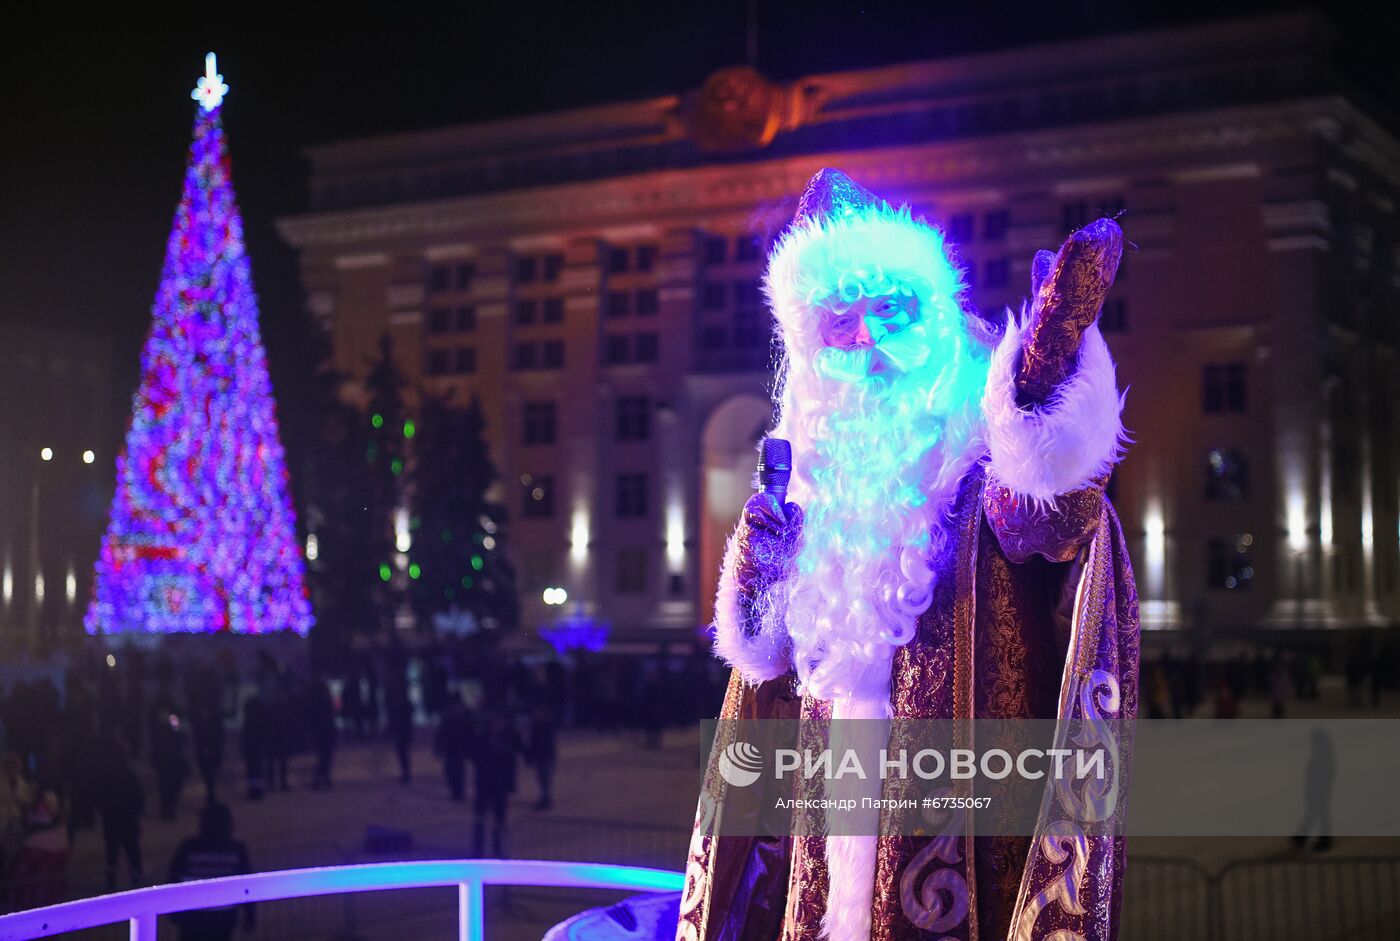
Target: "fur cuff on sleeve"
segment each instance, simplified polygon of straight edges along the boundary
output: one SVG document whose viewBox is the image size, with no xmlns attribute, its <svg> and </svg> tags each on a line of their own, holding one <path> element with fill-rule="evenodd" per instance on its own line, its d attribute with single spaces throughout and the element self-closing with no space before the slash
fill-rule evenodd
<svg viewBox="0 0 1400 941">
<path fill-rule="evenodd" d="M 1023 410 L 1016 405 L 1015 374 L 1028 321 L 1018 322 L 1010 316 L 1005 334 L 993 353 L 982 408 L 987 423 L 991 470 L 1002 485 L 1042 506 L 1055 506 L 1054 496 L 1085 487 L 1091 479 L 1109 471 L 1124 454 L 1123 446 L 1130 442 L 1119 420 L 1126 396 L 1118 394 L 1114 364 L 1096 322 L 1084 333 L 1076 368 L 1042 406 Z"/>
<path fill-rule="evenodd" d="M 761 592 L 757 614 L 759 628 L 751 637 L 745 634 L 745 601 L 739 590 L 735 573 L 738 553 L 738 541 L 732 534 L 726 546 L 717 595 L 714 626 L 716 654 L 739 672 L 748 683 L 756 684 L 782 676 L 790 670 L 789 639 L 776 612 L 772 610 L 768 592 Z"/>
</svg>

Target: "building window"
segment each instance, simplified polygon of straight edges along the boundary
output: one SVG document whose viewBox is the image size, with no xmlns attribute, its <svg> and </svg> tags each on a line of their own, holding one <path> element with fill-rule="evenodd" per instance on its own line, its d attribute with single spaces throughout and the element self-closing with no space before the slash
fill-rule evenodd
<svg viewBox="0 0 1400 941">
<path fill-rule="evenodd" d="M 554 516 L 554 488 L 552 475 L 533 475 L 525 474 L 521 479 L 523 491 L 522 516 L 532 518 L 547 518 Z"/>
<path fill-rule="evenodd" d="M 455 316 L 455 329 L 459 332 L 469 332 L 474 330 L 476 326 L 476 311 L 475 307 L 469 306 L 464 306 L 456 309 Z"/>
<path fill-rule="evenodd" d="M 727 252 L 727 244 L 726 239 L 720 236 L 711 236 L 704 239 L 703 251 L 704 263 L 710 265 L 725 263 Z"/>
<path fill-rule="evenodd" d="M 524 407 L 524 432 L 523 443 L 529 445 L 538 445 L 553 444 L 556 439 L 556 404 L 551 401 L 528 401 Z"/>
<path fill-rule="evenodd" d="M 564 318 L 564 300 L 560 298 L 548 298 L 542 301 L 542 323 L 553 324 L 561 323 Z"/>
<path fill-rule="evenodd" d="M 635 336 L 635 358 L 637 362 L 655 362 L 659 356 L 659 346 L 658 333 L 640 333 Z"/>
<path fill-rule="evenodd" d="M 616 480 L 616 516 L 620 518 L 638 518 L 647 516 L 647 478 L 646 473 L 618 473 Z"/>
<path fill-rule="evenodd" d="M 1101 332 L 1120 333 L 1127 331 L 1127 323 L 1126 300 L 1119 298 L 1107 300 L 1103 306 L 1099 321 Z"/>
<path fill-rule="evenodd" d="M 950 217 L 948 227 L 948 237 L 953 242 L 959 244 L 972 242 L 974 238 L 974 225 L 972 213 L 959 213 Z"/>
<path fill-rule="evenodd" d="M 650 399 L 645 396 L 622 396 L 616 400 L 616 436 L 617 440 L 644 441 L 650 438 L 650 422 L 651 410 Z"/>
<path fill-rule="evenodd" d="M 1062 230 L 1069 232 L 1076 231 L 1088 223 L 1088 207 L 1085 201 L 1076 201 L 1062 205 Z"/>
<path fill-rule="evenodd" d="M 454 356 L 453 371 L 458 374 L 468 374 L 475 373 L 477 364 L 475 347 L 463 347 L 457 349 Z"/>
<path fill-rule="evenodd" d="M 678 598 L 684 596 L 684 576 L 680 573 L 672 573 L 669 577 L 669 589 L 670 595 L 674 598 Z"/>
<path fill-rule="evenodd" d="M 455 273 L 455 286 L 457 290 L 462 291 L 469 290 L 476 274 L 476 268 L 474 264 L 470 263 L 461 263 L 456 266 Z"/>
<path fill-rule="evenodd" d="M 761 309 L 761 298 L 758 283 L 747 280 L 740 280 L 733 283 L 735 309 L 740 312 L 753 312 Z"/>
<path fill-rule="evenodd" d="M 451 323 L 451 315 L 449 309 L 445 308 L 434 308 L 429 311 L 428 322 L 428 328 L 430 333 L 437 334 L 445 333 L 449 330 Z"/>
<path fill-rule="evenodd" d="M 638 594 L 646 591 L 648 554 L 645 550 L 631 549 L 618 550 L 615 586 L 616 592 L 620 594 Z"/>
<path fill-rule="evenodd" d="M 528 552 L 524 557 L 524 563 L 519 573 L 520 577 L 518 583 L 525 591 L 536 591 L 558 584 L 556 557 L 555 552 Z"/>
<path fill-rule="evenodd" d="M 752 262 L 758 260 L 760 253 L 760 246 L 759 241 L 756 237 L 749 235 L 742 235 L 735 239 L 735 250 L 734 257 L 737 262 Z"/>
<path fill-rule="evenodd" d="M 726 285 L 719 282 L 707 282 L 702 285 L 702 306 L 708 310 L 724 309 L 726 300 Z"/>
<path fill-rule="evenodd" d="M 442 265 L 434 265 L 429 268 L 428 279 L 428 292 L 437 293 L 449 290 L 449 267 Z"/>
<path fill-rule="evenodd" d="M 629 336 L 613 334 L 607 336 L 604 351 L 604 360 L 606 364 L 617 364 L 626 363 L 630 357 L 630 347 Z"/>
<path fill-rule="evenodd" d="M 1248 499 L 1249 470 L 1248 458 L 1243 450 L 1234 448 L 1214 448 L 1206 453 L 1205 469 L 1206 474 L 1204 499 L 1212 502 L 1243 503 Z"/>
<path fill-rule="evenodd" d="M 533 257 L 527 257 L 517 258 L 516 269 L 516 278 L 518 283 L 531 283 L 535 281 L 537 276 L 537 260 Z"/>
<path fill-rule="evenodd" d="M 535 323 L 537 318 L 537 308 L 535 300 L 518 300 L 515 305 L 515 309 L 514 322 L 518 325 L 529 325 Z"/>
<path fill-rule="evenodd" d="M 701 334 L 701 350 L 711 351 L 723 349 L 727 345 L 725 328 L 721 327 L 709 326 L 702 329 Z"/>
<path fill-rule="evenodd" d="M 1213 538 L 1207 541 L 1207 587 L 1211 590 L 1228 590 L 1235 591 L 1248 589 L 1254 576 L 1251 550 L 1253 539 L 1251 533 L 1239 534 L 1232 540 Z"/>
<path fill-rule="evenodd" d="M 563 368 L 565 359 L 564 355 L 565 349 L 563 340 L 550 340 L 543 343 L 543 368 L 550 369 L 558 369 Z"/>
<path fill-rule="evenodd" d="M 649 316 L 657 313 L 659 306 L 659 295 L 657 289 L 644 289 L 637 292 L 635 300 L 635 311 L 640 316 Z"/>
<path fill-rule="evenodd" d="M 434 349 L 429 352 L 427 366 L 428 375 L 437 376 L 445 375 L 448 371 L 449 363 L 449 351 L 445 349 Z"/>
<path fill-rule="evenodd" d="M 1241 362 L 1206 365 L 1203 370 L 1203 411 L 1208 414 L 1226 413 L 1233 412 L 1237 413 L 1246 411 L 1246 383 L 1245 364 Z"/>
<path fill-rule="evenodd" d="M 734 314 L 733 325 L 734 345 L 742 347 L 748 347 L 757 345 L 763 340 L 765 333 L 765 326 L 761 317 L 755 312 L 747 312 L 741 311 Z"/>
<path fill-rule="evenodd" d="M 537 368 L 539 351 L 537 345 L 532 343 L 523 343 L 516 345 L 514 352 L 513 365 L 516 370 L 527 370 Z"/>
<path fill-rule="evenodd" d="M 643 272 L 649 272 L 654 270 L 658 251 L 657 246 L 653 245 L 642 245 L 637 248 L 636 253 L 636 270 Z"/>
<path fill-rule="evenodd" d="M 988 259 L 984 266 L 984 286 L 988 288 L 1005 288 L 1009 282 L 1009 262 L 1006 257 Z"/>
<path fill-rule="evenodd" d="M 554 282 L 558 280 L 563 266 L 564 259 L 562 255 L 556 254 L 545 255 L 543 262 L 543 280 L 547 282 Z"/>
<path fill-rule="evenodd" d="M 983 239 L 989 241 L 1001 241 L 1005 239 L 1009 223 L 1009 212 L 1005 210 L 995 210 L 983 215 Z"/>
<path fill-rule="evenodd" d="M 627 316 L 630 311 L 630 298 L 628 294 L 623 292 L 611 292 L 607 295 L 606 304 L 606 315 L 611 318 L 618 318 Z"/>
<path fill-rule="evenodd" d="M 608 272 L 613 274 L 624 273 L 629 270 L 629 251 L 625 248 L 616 247 L 608 249 L 607 264 Z"/>
</svg>

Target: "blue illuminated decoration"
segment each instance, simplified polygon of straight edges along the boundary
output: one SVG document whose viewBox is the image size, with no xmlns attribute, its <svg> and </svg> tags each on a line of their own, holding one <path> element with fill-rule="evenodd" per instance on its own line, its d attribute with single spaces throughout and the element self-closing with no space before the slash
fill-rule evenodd
<svg viewBox="0 0 1400 941">
<path fill-rule="evenodd" d="M 156 941 L 157 918 L 173 913 L 276 900 L 369 891 L 455 886 L 459 889 L 458 941 L 483 941 L 485 934 L 482 888 L 486 885 L 522 885 L 652 892 L 681 891 L 684 883 L 683 873 L 637 867 L 574 862 L 507 860 L 445 860 L 383 863 L 267 872 L 143 888 L 0 916 L 0 941 L 25 941 L 124 922 L 129 923 L 131 941 Z"/>
<path fill-rule="evenodd" d="M 540 637 L 548 642 L 560 653 L 576 650 L 595 652 L 601 651 L 606 644 L 611 628 L 611 623 L 597 621 L 580 612 L 576 612 L 557 621 L 552 625 L 540 627 L 539 631 Z"/>
</svg>

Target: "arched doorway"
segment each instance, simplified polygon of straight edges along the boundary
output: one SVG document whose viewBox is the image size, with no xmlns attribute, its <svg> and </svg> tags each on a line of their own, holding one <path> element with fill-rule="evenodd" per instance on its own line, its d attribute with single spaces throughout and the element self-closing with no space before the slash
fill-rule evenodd
<svg viewBox="0 0 1400 941">
<path fill-rule="evenodd" d="M 702 434 L 702 452 L 700 568 L 700 623 L 712 622 L 716 585 L 726 540 L 734 528 L 743 505 L 752 492 L 752 481 L 757 461 L 757 444 L 767 431 L 772 415 L 772 403 L 758 395 L 738 394 L 724 400 L 708 416 Z"/>
</svg>

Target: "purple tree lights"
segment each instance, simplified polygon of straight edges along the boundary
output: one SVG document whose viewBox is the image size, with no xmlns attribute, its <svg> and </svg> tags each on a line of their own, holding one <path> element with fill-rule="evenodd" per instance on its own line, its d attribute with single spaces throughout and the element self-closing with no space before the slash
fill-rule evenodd
<svg viewBox="0 0 1400 941">
<path fill-rule="evenodd" d="M 123 452 L 117 463 L 117 485 L 85 623 L 88 633 L 233 632 L 308 631 L 314 620 L 306 591 L 266 362 L 258 328 L 258 312 L 220 117 L 224 86 L 211 53 L 192 97 L 199 102 L 182 195 L 172 227 Z"/>
</svg>

